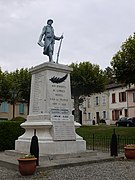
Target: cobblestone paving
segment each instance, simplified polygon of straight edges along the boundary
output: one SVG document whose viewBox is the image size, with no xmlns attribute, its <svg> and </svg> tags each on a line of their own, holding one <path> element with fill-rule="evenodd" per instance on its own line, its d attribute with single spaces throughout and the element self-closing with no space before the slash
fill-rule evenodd
<svg viewBox="0 0 135 180">
<path fill-rule="evenodd" d="M 95 163 L 87 165 L 71 167 L 57 169 L 48 171 L 38 172 L 33 175 L 34 176 L 29 176 L 25 177 L 21 176 L 19 172 L 8 169 L 1 167 L 0 168 L 0 180 L 30 180 L 34 179 L 39 180 L 135 180 L 135 161 L 131 160 L 133 161 L 120 160 L 122 161 L 105 162 L 99 163 Z"/>
</svg>

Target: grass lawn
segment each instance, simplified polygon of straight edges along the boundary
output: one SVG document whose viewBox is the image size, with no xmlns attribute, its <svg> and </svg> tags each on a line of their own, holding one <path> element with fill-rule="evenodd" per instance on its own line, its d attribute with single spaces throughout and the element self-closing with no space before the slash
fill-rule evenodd
<svg viewBox="0 0 135 180">
<path fill-rule="evenodd" d="M 92 136 L 94 134 L 97 136 L 106 136 L 110 137 L 112 135 L 113 131 L 113 129 L 115 129 L 115 133 L 118 135 L 122 136 L 135 137 L 135 127 L 120 127 L 104 125 L 96 125 L 94 126 L 82 126 L 76 130 L 77 133 L 82 136 Z"/>
<path fill-rule="evenodd" d="M 108 146 L 109 149 L 111 138 L 113 133 L 113 129 L 115 129 L 115 132 L 117 136 L 118 134 L 120 138 L 119 141 L 119 146 L 122 147 L 126 144 L 131 143 L 135 143 L 135 127 L 120 127 L 104 125 L 96 125 L 94 126 L 81 126 L 80 128 L 76 129 L 77 134 L 78 134 L 83 137 L 84 140 L 86 140 L 87 146 L 87 148 L 90 147 L 92 148 L 93 144 L 93 133 L 94 135 L 94 145 L 96 146 L 105 147 L 103 146 Z M 130 138 L 132 139 L 134 140 L 130 140 Z"/>
</svg>

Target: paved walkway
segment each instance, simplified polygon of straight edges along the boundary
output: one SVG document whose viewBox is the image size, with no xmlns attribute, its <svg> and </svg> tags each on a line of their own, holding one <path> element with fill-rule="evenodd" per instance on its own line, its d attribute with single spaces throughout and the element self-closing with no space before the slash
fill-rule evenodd
<svg viewBox="0 0 135 180">
<path fill-rule="evenodd" d="M 26 179 L 56 180 L 67 180 L 65 179 L 73 180 L 77 179 L 78 180 L 88 180 L 86 179 L 95 180 L 102 180 L 101 176 L 102 174 L 102 167 L 106 168 L 107 166 L 110 168 L 114 166 L 117 168 L 122 161 L 125 163 L 124 156 L 122 155 L 115 158 L 110 156 L 108 153 L 95 152 L 91 151 L 86 151 L 85 153 L 81 153 L 64 155 L 45 156 L 40 158 L 40 166 L 37 167 L 37 171 L 36 172 L 33 176 L 25 177 L 21 176 L 18 170 L 18 163 L 17 158 L 20 157 L 20 154 L 8 151 L 9 152 L 1 152 L 0 155 L 0 180 L 7 180 L 9 179 L 14 180 L 19 179 L 23 179 L 28 180 Z M 96 176 L 95 177 L 94 172 L 98 171 L 98 169 L 101 169 L 100 172 L 101 175 Z M 103 180 L 111 180 L 113 179 L 108 179 L 104 178 Z M 121 165 L 124 166 L 124 164 Z"/>
<path fill-rule="evenodd" d="M 96 162 L 108 161 L 112 161 L 116 159 L 123 158 L 124 156 L 125 155 L 121 155 L 115 158 L 110 156 L 110 154 L 109 153 L 105 153 L 93 151 L 85 151 L 87 152 L 71 154 L 61 155 L 51 155 L 41 156 L 39 161 L 39 165 L 37 168 L 38 170 L 49 169 L 59 168 L 63 167 L 81 165 L 88 164 Z M 21 157 L 20 153 L 18 153 L 14 151 L 6 151 L 4 152 L 0 152 L 0 166 L 1 166 L 16 170 L 18 169 L 18 163 L 17 158 Z"/>
</svg>

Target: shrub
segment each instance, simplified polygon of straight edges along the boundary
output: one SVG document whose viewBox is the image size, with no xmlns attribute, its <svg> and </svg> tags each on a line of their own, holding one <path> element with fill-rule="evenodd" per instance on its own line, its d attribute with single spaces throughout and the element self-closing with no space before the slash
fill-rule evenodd
<svg viewBox="0 0 135 180">
<path fill-rule="evenodd" d="M 16 117 L 10 120 L 15 121 L 22 121 L 22 122 L 26 121 L 26 119 L 20 116 Z"/>
<path fill-rule="evenodd" d="M 1 136 L 0 141 L 0 151 L 7 150 L 15 149 L 15 140 L 24 133 L 25 130 L 24 129 L 20 127 L 20 123 L 21 125 L 22 121 L 13 121 L 7 120 L 9 121 L 0 122 L 0 138 Z"/>
<path fill-rule="evenodd" d="M 106 122 L 103 118 L 102 120 L 101 118 L 100 123 L 102 123 L 106 124 Z"/>
<path fill-rule="evenodd" d="M 8 118 L 1 118 L 0 116 L 0 121 L 2 120 L 5 121 L 3 120 L 8 120 Z"/>
</svg>

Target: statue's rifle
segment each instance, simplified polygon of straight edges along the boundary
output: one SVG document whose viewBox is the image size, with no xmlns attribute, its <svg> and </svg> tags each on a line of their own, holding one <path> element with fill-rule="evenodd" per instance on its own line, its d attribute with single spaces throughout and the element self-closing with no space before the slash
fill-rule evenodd
<svg viewBox="0 0 135 180">
<path fill-rule="evenodd" d="M 56 62 L 58 65 L 58 61 L 60 52 L 62 41 L 63 38 L 61 38 L 60 43 L 57 54 L 57 58 Z M 62 35 L 63 37 L 63 34 Z"/>
</svg>

